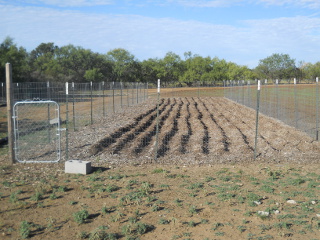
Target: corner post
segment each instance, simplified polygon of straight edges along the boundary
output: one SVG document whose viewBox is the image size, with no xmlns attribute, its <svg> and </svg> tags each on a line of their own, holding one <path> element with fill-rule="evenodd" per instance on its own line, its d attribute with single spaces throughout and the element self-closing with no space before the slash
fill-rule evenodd
<svg viewBox="0 0 320 240">
<path fill-rule="evenodd" d="M 12 67 L 10 63 L 6 63 L 6 81 L 7 101 L 7 112 L 8 132 L 8 147 L 9 161 L 12 165 L 13 164 L 15 163 L 14 144 L 14 135 L 13 116 L 13 97 L 12 78 Z"/>
</svg>

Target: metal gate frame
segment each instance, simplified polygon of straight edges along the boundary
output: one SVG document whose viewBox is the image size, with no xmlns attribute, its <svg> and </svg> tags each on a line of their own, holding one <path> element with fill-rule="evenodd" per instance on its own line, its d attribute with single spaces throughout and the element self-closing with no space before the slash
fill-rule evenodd
<svg viewBox="0 0 320 240">
<path fill-rule="evenodd" d="M 14 126 L 14 145 L 15 159 L 17 162 L 24 163 L 55 163 L 60 161 L 61 157 L 61 138 L 60 117 L 60 107 L 58 103 L 54 101 L 45 101 L 42 100 L 38 101 L 20 101 L 15 103 L 13 107 L 13 117 L 12 115 Z M 17 107 L 22 104 L 31 104 L 29 105 L 36 104 L 54 104 L 55 108 L 55 117 L 52 119 L 50 119 L 49 108 L 48 111 L 48 125 L 47 125 L 49 132 L 52 125 L 56 126 L 55 134 L 57 138 L 56 141 L 57 149 L 57 155 L 56 159 L 52 160 L 25 160 L 19 159 L 19 141 L 20 135 L 23 135 L 19 131 L 18 112 Z M 35 132 L 33 131 L 28 132 L 23 134 L 24 135 L 31 134 Z M 49 135 L 49 137 L 49 144 L 51 140 Z"/>
</svg>

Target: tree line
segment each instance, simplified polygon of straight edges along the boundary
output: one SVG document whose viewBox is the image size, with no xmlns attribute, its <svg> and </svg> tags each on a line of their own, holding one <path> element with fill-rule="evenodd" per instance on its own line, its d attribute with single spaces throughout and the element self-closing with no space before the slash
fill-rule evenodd
<svg viewBox="0 0 320 240">
<path fill-rule="evenodd" d="M 297 62 L 287 54 L 281 54 L 275 53 L 270 56 L 260 60 L 258 66 L 253 69 L 216 57 L 212 58 L 208 56 L 204 57 L 190 52 L 185 52 L 183 58 L 173 52 L 169 52 L 162 58 L 151 58 L 146 60 L 140 61 L 132 54 L 128 51 L 121 48 L 113 49 L 104 54 L 94 52 L 89 49 L 85 49 L 79 46 L 75 46 L 71 44 L 60 47 L 51 42 L 47 43 L 42 43 L 29 53 L 24 47 L 18 47 L 11 37 L 6 37 L 0 45 L 0 81 L 5 83 L 5 63 L 10 62 L 13 67 L 13 78 L 14 82 L 44 82 L 48 81 L 57 82 L 99 82 L 103 81 L 126 82 L 144 82 L 155 83 L 160 78 L 165 85 L 175 84 L 179 83 L 182 86 L 191 86 L 200 82 L 205 82 L 209 83 L 226 80 L 280 79 L 288 79 L 297 78 L 298 80 L 307 79 L 314 79 L 320 75 L 320 62 L 314 63 Z"/>
</svg>

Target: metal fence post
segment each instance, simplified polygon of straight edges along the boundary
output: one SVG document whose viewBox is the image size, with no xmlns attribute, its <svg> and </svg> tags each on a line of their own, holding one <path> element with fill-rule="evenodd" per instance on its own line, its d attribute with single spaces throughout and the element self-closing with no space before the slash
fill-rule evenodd
<svg viewBox="0 0 320 240">
<path fill-rule="evenodd" d="M 48 136 L 48 140 L 49 144 L 51 142 L 51 138 L 50 123 L 50 105 L 48 102 L 47 107 L 47 122 Z M 47 82 L 47 97 L 49 101 L 50 99 L 50 84 L 48 80 Z"/>
<path fill-rule="evenodd" d="M 68 83 L 67 81 L 65 85 L 66 93 L 66 162 L 69 158 L 68 149 L 68 123 L 69 119 L 68 112 L 68 92 L 69 94 L 68 89 Z"/>
<path fill-rule="evenodd" d="M 139 98 L 138 87 L 138 83 L 136 83 L 136 91 L 137 103 L 136 101 L 137 105 L 139 102 Z"/>
<path fill-rule="evenodd" d="M 103 97 L 102 95 L 103 99 L 103 117 L 105 117 L 106 116 L 105 111 L 105 83 L 103 80 L 102 85 L 102 91 Z"/>
<path fill-rule="evenodd" d="M 241 87 L 242 91 L 242 104 L 245 105 L 244 94 L 244 80 L 242 80 L 242 89 Z"/>
<path fill-rule="evenodd" d="M 250 80 L 248 80 L 247 83 L 247 106 L 250 107 L 251 107 L 251 100 L 250 89 L 251 91 L 250 86 Z"/>
<path fill-rule="evenodd" d="M 122 95 L 123 92 L 123 88 L 122 90 L 123 86 L 122 88 L 122 82 L 120 82 L 120 88 L 121 102 L 121 109 L 123 106 L 123 93 Z"/>
<path fill-rule="evenodd" d="M 75 93 L 74 86 L 74 82 L 72 82 L 72 98 L 73 102 L 72 105 L 73 121 L 73 128 L 75 132 L 76 128 L 75 111 L 75 96 L 73 95 L 75 95 L 74 91 Z"/>
<path fill-rule="evenodd" d="M 126 85 L 127 91 L 127 106 L 130 106 L 129 91 L 129 83 L 128 82 L 126 83 L 127 87 Z"/>
<path fill-rule="evenodd" d="M 1 94 L 2 98 L 2 100 L 3 102 L 5 98 L 4 95 L 4 83 L 1 83 L 2 91 L 2 96 Z"/>
<path fill-rule="evenodd" d="M 16 83 L 17 95 L 16 100 L 20 101 L 18 100 L 20 100 L 20 94 L 19 83 Z"/>
<path fill-rule="evenodd" d="M 319 138 L 319 88 L 318 77 L 316 77 L 316 139 L 318 142 Z"/>
<path fill-rule="evenodd" d="M 265 79 L 264 84 L 265 85 L 264 89 L 263 93 L 264 92 L 263 96 L 264 96 L 262 103 L 262 107 L 263 111 L 261 112 L 264 112 L 267 116 L 269 113 L 269 108 L 268 110 L 269 104 L 268 100 L 269 94 L 269 90 L 267 86 L 268 81 L 269 80 Z"/>
<path fill-rule="evenodd" d="M 279 119 L 279 87 L 278 84 L 279 86 L 279 81 L 280 80 L 276 79 L 276 118 Z"/>
<path fill-rule="evenodd" d="M 295 128 L 298 128 L 298 109 L 297 94 L 297 89 L 296 89 L 297 87 L 296 78 L 294 78 L 294 103 L 295 119 Z"/>
<path fill-rule="evenodd" d="M 113 103 L 113 113 L 115 113 L 115 97 L 114 86 L 114 82 L 112 82 L 112 89 Z"/>
<path fill-rule="evenodd" d="M 91 80 L 90 85 L 90 89 L 91 103 L 91 108 L 90 106 L 91 112 L 91 126 L 93 123 L 93 84 Z"/>
<path fill-rule="evenodd" d="M 148 82 L 146 86 L 147 90 L 147 94 L 146 98 L 148 99 L 148 91 L 149 87 Z"/>
<path fill-rule="evenodd" d="M 256 117 L 256 122 L 255 139 L 254 156 L 255 161 L 257 157 L 257 149 L 258 135 L 259 119 L 259 114 L 260 98 L 260 80 L 258 80 L 257 96 L 257 100 Z"/>
<path fill-rule="evenodd" d="M 134 84 L 135 83 L 131 82 L 132 89 L 131 94 L 132 92 L 132 105 L 134 105 L 134 95 L 135 97 L 134 92 Z"/>
<path fill-rule="evenodd" d="M 223 80 L 223 97 L 226 97 L 225 91 L 227 91 L 225 89 L 226 85 L 225 84 L 225 80 Z"/>
<path fill-rule="evenodd" d="M 157 96 L 157 114 L 156 131 L 156 140 L 155 147 L 154 160 L 157 161 L 158 153 L 158 148 L 159 132 L 159 107 L 160 91 L 160 79 L 158 79 L 158 83 Z"/>
<path fill-rule="evenodd" d="M 241 84 L 240 80 L 238 80 L 238 84 L 237 91 L 238 95 L 237 93 L 237 102 L 240 103 L 241 103 Z"/>
<path fill-rule="evenodd" d="M 229 84 L 228 95 L 231 100 L 233 100 L 233 83 L 231 79 L 229 82 Z"/>
</svg>

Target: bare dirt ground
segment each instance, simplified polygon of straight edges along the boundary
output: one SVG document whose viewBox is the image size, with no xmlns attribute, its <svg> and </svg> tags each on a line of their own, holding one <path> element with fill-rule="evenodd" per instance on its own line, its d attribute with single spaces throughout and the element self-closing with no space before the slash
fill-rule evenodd
<svg viewBox="0 0 320 240">
<path fill-rule="evenodd" d="M 107 159 L 111 164 L 116 158 L 118 162 L 129 160 L 139 163 L 153 161 L 156 154 L 158 162 L 172 164 L 206 164 L 246 162 L 254 162 L 255 132 L 256 115 L 254 110 L 247 108 L 223 98 L 168 98 L 161 101 L 159 105 L 159 133 L 157 146 L 156 137 L 157 110 L 154 103 L 141 113 L 128 117 L 129 123 L 112 130 L 92 145 L 88 146 L 88 151 L 80 158 L 94 158 Z M 316 163 L 320 152 L 320 144 L 305 134 L 276 120 L 260 115 L 258 137 L 257 154 L 259 161 L 277 162 L 301 163 L 306 161 Z"/>
<path fill-rule="evenodd" d="M 254 111 L 223 98 L 172 98 L 161 100 L 159 108 L 159 139 L 156 153 L 156 101 L 152 100 L 134 107 L 127 108 L 69 135 L 69 159 L 91 160 L 95 171 L 88 176 L 64 174 L 64 158 L 59 164 L 15 164 L 10 166 L 5 155 L 1 156 L 0 225 L 0 239 L 20 239 L 26 237 L 36 239 L 237 239 L 319 239 L 320 221 L 320 197 L 319 143 L 304 134 L 273 119 L 261 116 L 260 121 L 258 149 L 258 157 L 255 161 L 253 157 L 255 126 L 255 115 Z"/>
</svg>

